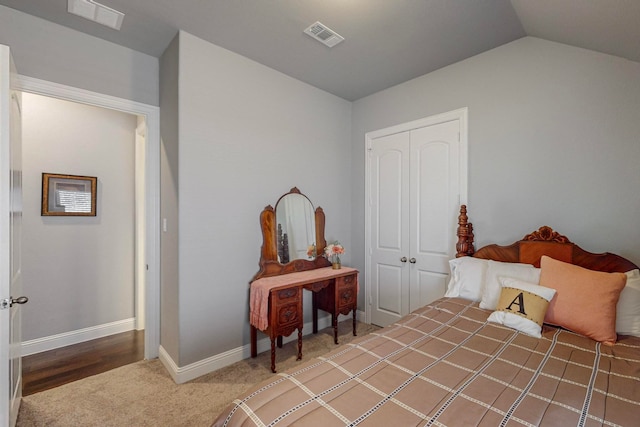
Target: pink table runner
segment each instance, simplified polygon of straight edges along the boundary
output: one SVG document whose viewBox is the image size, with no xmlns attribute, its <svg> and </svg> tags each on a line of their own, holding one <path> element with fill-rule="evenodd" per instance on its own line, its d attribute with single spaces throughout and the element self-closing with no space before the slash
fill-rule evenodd
<svg viewBox="0 0 640 427">
<path fill-rule="evenodd" d="M 347 275 L 354 272 L 359 272 L 356 268 L 345 267 L 335 270 L 330 267 L 316 269 L 275 276 L 261 278 L 251 283 L 250 294 L 250 323 L 258 329 L 263 331 L 267 329 L 268 325 L 268 299 L 271 290 L 281 287 L 286 287 L 294 285 L 301 285 L 313 283 L 332 278 Z"/>
</svg>

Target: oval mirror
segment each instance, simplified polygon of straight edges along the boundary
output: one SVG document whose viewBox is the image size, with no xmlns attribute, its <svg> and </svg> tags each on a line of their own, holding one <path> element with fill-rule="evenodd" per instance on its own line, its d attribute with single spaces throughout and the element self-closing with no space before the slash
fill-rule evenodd
<svg viewBox="0 0 640 427">
<path fill-rule="evenodd" d="M 314 207 L 308 198 L 300 193 L 291 192 L 282 196 L 278 201 L 275 208 L 277 233 L 278 262 L 284 264 L 297 259 L 304 259 L 311 260 L 315 258 L 316 233 L 315 214 Z"/>
<path fill-rule="evenodd" d="M 325 222 L 324 210 L 320 207 L 314 208 L 310 200 L 295 187 L 279 199 L 275 209 L 270 205 L 266 206 L 260 214 L 260 224 L 263 240 L 259 265 L 260 269 L 253 280 L 261 278 L 316 269 L 331 266 L 330 262 L 322 255 L 327 243 L 324 236 Z M 313 246 L 316 250 L 314 255 Z"/>
</svg>

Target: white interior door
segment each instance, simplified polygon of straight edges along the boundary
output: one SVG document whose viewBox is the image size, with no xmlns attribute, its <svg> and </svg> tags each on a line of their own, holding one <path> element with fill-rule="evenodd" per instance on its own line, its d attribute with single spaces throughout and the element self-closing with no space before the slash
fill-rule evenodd
<svg viewBox="0 0 640 427">
<path fill-rule="evenodd" d="M 21 135 L 21 100 L 19 92 L 12 92 L 12 82 L 16 74 L 8 47 L 0 45 L 0 385 L 0 427 L 15 426 L 22 393 L 20 348 L 21 344 L 20 305 L 26 301 L 21 295 L 21 228 L 22 206 Z"/>
<path fill-rule="evenodd" d="M 370 192 L 371 226 L 369 279 L 371 284 L 371 322 L 377 325 L 387 325 L 399 319 L 409 308 L 409 271 L 407 267 L 409 250 L 409 207 L 410 132 L 403 132 L 371 140 L 370 155 Z"/>
<path fill-rule="evenodd" d="M 460 179 L 459 166 L 459 139 L 460 124 L 458 120 L 427 126 L 411 131 L 410 226 L 409 264 L 410 274 L 410 312 L 444 295 L 449 272 L 448 260 L 454 256 L 457 216 L 459 209 Z"/>
<path fill-rule="evenodd" d="M 466 109 L 463 109 L 367 134 L 368 161 L 367 166 L 367 236 L 366 249 L 368 253 L 366 270 L 367 274 L 365 290 L 369 305 L 367 320 L 376 325 L 385 326 L 414 310 L 444 295 L 449 275 L 448 260 L 454 256 L 457 215 L 460 203 L 466 203 Z"/>
</svg>

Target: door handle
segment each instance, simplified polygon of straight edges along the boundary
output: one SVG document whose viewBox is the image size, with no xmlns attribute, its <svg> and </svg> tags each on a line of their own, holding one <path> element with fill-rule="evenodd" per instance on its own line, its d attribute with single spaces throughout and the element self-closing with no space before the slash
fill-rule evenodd
<svg viewBox="0 0 640 427">
<path fill-rule="evenodd" d="M 409 261 L 410 263 L 414 264 L 416 263 L 416 259 L 412 257 Z"/>
<path fill-rule="evenodd" d="M 407 257 L 402 257 L 400 260 L 401 262 L 406 263 L 407 261 Z"/>
<path fill-rule="evenodd" d="M 11 306 L 13 306 L 13 304 L 23 304 L 27 303 L 29 299 L 25 296 L 20 296 L 22 297 L 15 298 L 11 298 L 10 305 Z"/>
<path fill-rule="evenodd" d="M 22 297 L 15 298 L 9 297 L 11 298 L 7 298 L 0 300 L 0 309 L 7 309 L 11 307 L 15 304 L 24 304 L 28 302 L 28 297 L 24 296 L 20 296 Z"/>
</svg>

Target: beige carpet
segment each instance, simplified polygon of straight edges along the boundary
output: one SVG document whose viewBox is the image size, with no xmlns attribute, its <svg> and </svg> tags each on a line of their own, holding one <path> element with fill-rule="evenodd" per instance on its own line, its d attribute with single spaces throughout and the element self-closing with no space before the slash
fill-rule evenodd
<svg viewBox="0 0 640 427">
<path fill-rule="evenodd" d="M 32 426 L 62 427 L 79 426 L 209 426 L 220 412 L 238 395 L 253 385 L 273 375 L 270 370 L 270 356 L 268 351 L 260 354 L 257 358 L 244 360 L 181 385 L 175 384 L 161 363 L 157 360 L 139 362 L 23 398 L 17 425 L 21 427 Z M 276 352 L 276 367 L 279 372 L 308 361 L 313 357 L 324 354 L 336 348 L 333 342 L 333 332 L 329 328 L 321 331 L 316 335 L 305 336 L 303 340 L 303 361 L 295 361 L 296 349 L 295 341 L 286 344 Z M 351 321 L 346 321 L 339 324 L 339 340 L 341 344 L 349 342 L 354 338 L 351 334 Z M 379 328 L 358 322 L 358 333 L 359 337 Z"/>
</svg>

